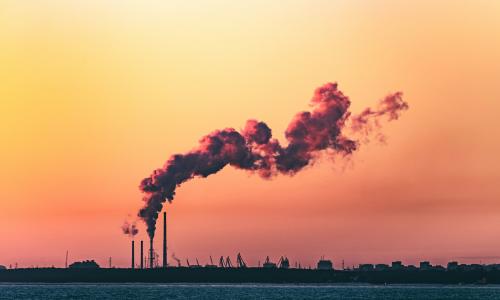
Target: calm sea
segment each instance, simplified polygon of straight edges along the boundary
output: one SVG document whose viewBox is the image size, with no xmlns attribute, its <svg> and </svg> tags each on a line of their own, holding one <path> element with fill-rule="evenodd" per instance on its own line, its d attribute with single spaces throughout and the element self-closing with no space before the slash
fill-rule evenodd
<svg viewBox="0 0 500 300">
<path fill-rule="evenodd" d="M 500 286 L 449 286 L 427 285 L 390 285 L 386 286 L 370 285 L 303 285 L 231 284 L 20 284 L 0 283 L 0 299 L 139 299 L 143 300 L 148 299 L 423 299 L 427 300 L 438 299 L 500 299 Z"/>
</svg>

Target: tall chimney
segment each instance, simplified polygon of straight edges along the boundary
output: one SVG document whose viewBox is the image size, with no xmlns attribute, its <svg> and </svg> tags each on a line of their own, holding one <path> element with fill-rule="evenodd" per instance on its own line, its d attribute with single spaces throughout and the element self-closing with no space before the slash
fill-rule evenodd
<svg viewBox="0 0 500 300">
<path fill-rule="evenodd" d="M 166 268 L 167 266 L 167 246 L 166 229 L 166 212 L 164 212 L 163 217 L 163 268 Z"/>
<path fill-rule="evenodd" d="M 152 268 L 154 267 L 154 255 L 153 242 L 153 238 L 150 238 L 150 248 L 149 267 Z"/>
<path fill-rule="evenodd" d="M 140 259 L 141 257 L 140 268 L 143 269 L 144 267 L 144 262 L 143 247 L 143 240 L 141 240 L 140 243 Z"/>
<path fill-rule="evenodd" d="M 131 268 L 134 269 L 135 267 L 135 243 L 133 239 L 132 241 L 132 252 L 131 256 L 132 254 L 131 261 Z"/>
</svg>

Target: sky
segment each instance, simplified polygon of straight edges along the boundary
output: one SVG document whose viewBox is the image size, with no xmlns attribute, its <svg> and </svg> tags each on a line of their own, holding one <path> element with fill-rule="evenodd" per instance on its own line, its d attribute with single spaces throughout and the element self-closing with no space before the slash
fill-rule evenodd
<svg viewBox="0 0 500 300">
<path fill-rule="evenodd" d="M 175 200 L 168 207 L 168 249 L 179 258 L 206 263 L 209 257 L 235 256 L 239 251 L 250 265 L 269 257 L 276 262 L 282 254 L 304 266 L 314 266 L 321 255 L 333 260 L 335 267 L 356 265 L 362 263 L 389 263 L 397 259 L 411 265 L 426 260 L 438 265 L 454 259 L 464 263 L 500 263 L 500 188 L 500 129 L 497 118 L 500 112 L 500 1 L 307 1 L 4 1 L 0 2 L 0 264 L 26 266 L 63 266 L 66 250 L 71 260 L 93 259 L 106 267 L 111 256 L 113 266 L 130 266 L 130 239 L 121 233 L 120 227 L 126 219 L 133 220 L 142 203 L 138 184 L 155 169 L 161 167 L 171 154 L 186 152 L 196 146 L 200 137 L 218 128 L 242 128 L 249 117 L 265 121 L 282 143 L 287 124 L 298 111 L 306 110 L 315 88 L 327 82 L 338 82 L 340 89 L 352 99 L 351 111 L 359 112 L 391 92 L 402 91 L 411 108 L 397 121 L 384 125 L 387 144 L 369 143 L 348 159 L 325 157 L 297 175 L 266 180 L 229 167 L 205 179 L 195 179 L 178 188 Z M 136 241 L 147 240 L 144 224 L 139 221 Z M 161 239 L 155 239 L 156 249 L 161 250 Z"/>
</svg>

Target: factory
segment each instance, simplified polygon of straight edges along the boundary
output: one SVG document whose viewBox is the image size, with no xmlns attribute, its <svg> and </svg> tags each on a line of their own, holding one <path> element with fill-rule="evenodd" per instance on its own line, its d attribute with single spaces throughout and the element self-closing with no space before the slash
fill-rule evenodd
<svg viewBox="0 0 500 300">
<path fill-rule="evenodd" d="M 162 259 L 160 265 L 159 257 L 154 250 L 153 239 L 150 237 L 148 253 L 147 257 L 144 256 L 144 241 L 140 240 L 140 247 L 139 268 L 142 269 L 163 268 L 167 268 L 167 215 L 165 211 L 163 214 L 163 240 Z M 218 264 L 215 265 L 210 255 L 210 262 L 203 267 L 196 258 L 196 264 L 192 264 L 186 259 L 186 264 L 188 268 L 246 268 L 248 267 L 241 254 L 239 252 L 236 257 L 236 263 L 234 266 L 229 256 L 225 257 L 221 256 Z M 277 263 L 271 261 L 268 255 L 261 267 L 266 269 L 290 269 L 290 260 L 285 256 L 281 256 Z M 333 270 L 333 263 L 329 260 L 325 260 L 323 256 L 317 263 L 317 269 L 322 270 Z M 136 256 L 135 241 L 131 240 L 131 269 L 136 269 Z M 171 256 L 177 263 L 177 267 L 182 267 L 181 260 L 173 255 Z M 301 269 L 300 263 L 296 263 L 295 268 Z M 259 269 L 261 266 L 259 262 Z"/>
<path fill-rule="evenodd" d="M 268 256 L 256 266 L 249 266 L 241 254 L 237 253 L 234 261 L 228 256 L 220 256 L 219 260 L 210 258 L 209 263 L 203 265 L 196 259 L 190 262 L 187 258 L 185 266 L 172 252 L 171 256 L 178 264 L 167 265 L 167 215 L 163 212 L 163 239 L 161 256 L 155 253 L 153 239 L 149 239 L 149 248 L 145 249 L 145 241 L 139 241 L 139 249 L 136 249 L 136 241 L 131 240 L 131 264 L 126 268 L 114 268 L 109 257 L 109 267 L 102 268 L 93 260 L 85 260 L 68 264 L 68 252 L 66 252 L 66 261 L 65 268 L 41 268 L 35 267 L 29 268 L 5 267 L 0 266 L 0 282 L 52 282 L 56 283 L 75 282 L 115 282 L 128 283 L 132 282 L 171 283 L 187 282 L 198 283 L 333 283 L 360 282 L 381 284 L 394 283 L 468 283 L 472 284 L 483 283 L 491 283 L 500 284 L 500 264 L 486 265 L 466 265 L 453 261 L 448 264 L 447 268 L 437 265 L 433 265 L 428 261 L 422 261 L 418 266 L 410 265 L 405 265 L 400 261 L 395 261 L 390 264 L 362 264 L 357 267 L 345 268 L 343 260 L 340 269 L 335 269 L 332 261 L 321 256 L 314 268 L 304 267 L 297 260 L 292 268 L 289 258 L 281 255 L 279 259 L 274 261 Z"/>
</svg>

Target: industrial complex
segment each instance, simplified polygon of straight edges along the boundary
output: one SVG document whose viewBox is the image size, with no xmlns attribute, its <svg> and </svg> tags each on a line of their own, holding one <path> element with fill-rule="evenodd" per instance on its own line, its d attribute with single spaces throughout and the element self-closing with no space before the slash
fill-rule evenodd
<svg viewBox="0 0 500 300">
<path fill-rule="evenodd" d="M 341 268 L 335 269 L 332 261 L 323 257 L 318 260 L 315 267 L 304 267 L 297 263 L 291 265 L 289 260 L 286 256 L 282 256 L 274 263 L 269 256 L 256 266 L 248 265 L 241 254 L 236 253 L 234 263 L 230 256 L 222 256 L 216 261 L 210 257 L 210 262 L 204 265 L 200 264 L 197 258 L 193 263 L 186 260 L 185 265 L 172 253 L 172 258 L 176 261 L 176 265 L 167 265 L 167 215 L 163 213 L 163 246 L 161 258 L 155 251 L 153 247 L 153 239 L 149 239 L 149 249 L 145 249 L 144 241 L 140 241 L 138 255 L 135 241 L 131 241 L 131 263 L 129 268 L 113 268 L 110 260 L 108 268 L 102 268 L 93 260 L 89 260 L 74 262 L 68 265 L 67 254 L 65 268 L 18 268 L 17 265 L 8 267 L 0 266 L 0 282 L 216 282 L 239 283 L 251 282 L 270 283 L 323 283 L 346 282 L 387 283 L 444 283 L 448 284 L 461 283 L 491 283 L 500 284 L 500 264 L 491 264 L 487 265 L 479 264 L 460 264 L 456 261 L 450 262 L 445 266 L 433 265 L 427 261 L 422 261 L 418 266 L 410 265 L 405 265 L 400 261 L 395 261 L 390 264 L 361 264 L 357 267 L 345 268 L 343 261 Z"/>
</svg>

